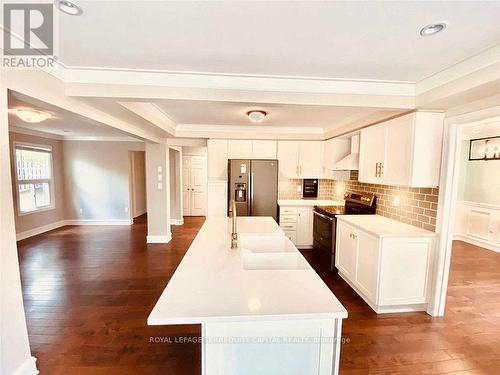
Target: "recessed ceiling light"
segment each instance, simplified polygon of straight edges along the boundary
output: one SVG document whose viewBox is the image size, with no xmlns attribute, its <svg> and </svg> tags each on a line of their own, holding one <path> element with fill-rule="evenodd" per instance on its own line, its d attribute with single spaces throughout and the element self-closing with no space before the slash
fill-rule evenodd
<svg viewBox="0 0 500 375">
<path fill-rule="evenodd" d="M 59 10 L 69 15 L 72 15 L 77 16 L 82 14 L 83 10 L 77 5 L 70 1 L 66 0 L 56 0 L 55 4 Z"/>
<path fill-rule="evenodd" d="M 446 28 L 446 23 L 437 23 L 435 24 L 431 24 L 424 27 L 420 30 L 420 35 L 423 36 L 429 36 L 434 35 L 440 32 Z"/>
<path fill-rule="evenodd" d="M 25 122 L 32 123 L 38 123 L 46 120 L 52 117 L 53 116 L 49 113 L 30 109 L 21 109 L 20 108 L 11 110 L 8 111 L 14 114 L 20 119 Z"/>
<path fill-rule="evenodd" d="M 251 121 L 255 122 L 259 122 L 263 120 L 267 115 L 267 112 L 259 110 L 254 110 L 247 112 L 247 115 Z"/>
</svg>

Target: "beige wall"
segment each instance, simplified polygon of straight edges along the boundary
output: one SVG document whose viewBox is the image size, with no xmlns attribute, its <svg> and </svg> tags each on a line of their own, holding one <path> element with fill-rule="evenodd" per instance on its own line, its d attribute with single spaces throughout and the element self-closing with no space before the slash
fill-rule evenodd
<svg viewBox="0 0 500 375">
<path fill-rule="evenodd" d="M 130 200 L 129 195 L 129 151 L 139 151 L 144 150 L 144 142 L 72 141 L 64 141 L 64 163 L 66 202 L 65 218 L 69 220 L 90 220 L 94 221 L 129 220 L 130 216 L 129 209 Z"/>
<path fill-rule="evenodd" d="M 169 147 L 165 144 L 160 144 L 146 143 L 146 178 L 147 198 L 148 242 L 167 242 L 171 239 L 170 222 L 170 196 L 169 191 L 170 181 L 169 166 L 170 168 L 169 155 Z M 157 187 L 159 182 L 158 177 L 160 173 L 162 176 L 162 188 Z M 161 172 L 157 171 L 160 166 Z"/>
<path fill-rule="evenodd" d="M 13 132 L 9 132 L 10 144 L 11 166 L 11 172 L 13 184 L 13 193 L 16 233 L 22 232 L 54 223 L 64 220 L 65 204 L 63 153 L 63 142 L 60 140 L 45 138 L 37 136 L 21 134 Z M 15 185 L 15 173 L 14 142 L 21 142 L 42 145 L 52 146 L 53 179 L 54 178 L 53 184 L 55 203 L 55 207 L 49 210 L 19 215 L 18 208 L 18 198 L 16 193 L 17 189 Z"/>
</svg>

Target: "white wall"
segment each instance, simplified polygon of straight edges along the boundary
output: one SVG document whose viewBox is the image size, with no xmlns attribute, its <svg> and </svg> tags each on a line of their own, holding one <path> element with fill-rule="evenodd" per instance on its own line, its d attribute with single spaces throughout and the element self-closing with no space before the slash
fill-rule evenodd
<svg viewBox="0 0 500 375">
<path fill-rule="evenodd" d="M 10 375 L 16 372 L 24 374 L 36 374 L 35 359 L 31 356 L 27 331 L 20 278 L 20 274 L 15 233 L 15 227 L 10 164 L 8 122 L 7 89 L 1 85 L 0 90 L 0 245 L 0 370 L 0 374 Z"/>
<path fill-rule="evenodd" d="M 469 145 L 469 139 L 462 142 L 461 156 L 460 177 L 458 196 L 458 200 L 496 205 L 500 205 L 500 160 L 480 161 L 468 161 Z"/>
<path fill-rule="evenodd" d="M 169 189 L 170 185 L 169 166 L 169 147 L 165 144 L 146 143 L 146 177 L 148 224 L 148 228 L 147 243 L 165 243 L 169 242 L 171 238 L 170 223 L 170 198 Z M 159 175 L 162 176 L 160 182 Z"/>
<path fill-rule="evenodd" d="M 68 220 L 101 221 L 118 221 L 129 222 L 130 215 L 129 181 L 129 151 L 139 151 L 144 150 L 144 142 L 136 142 L 65 141 L 64 146 L 64 162 L 66 206 L 65 216 Z"/>
</svg>

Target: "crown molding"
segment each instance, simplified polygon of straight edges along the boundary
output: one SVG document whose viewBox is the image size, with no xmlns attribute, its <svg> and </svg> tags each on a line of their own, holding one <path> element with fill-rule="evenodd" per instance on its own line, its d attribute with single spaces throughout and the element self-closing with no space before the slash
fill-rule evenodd
<svg viewBox="0 0 500 375">
<path fill-rule="evenodd" d="M 416 83 L 415 88 L 415 95 L 420 95 L 458 79 L 462 78 L 500 62 L 500 44 L 498 44 L 464 60 L 461 61 Z"/>
<path fill-rule="evenodd" d="M 323 128 L 315 127 L 290 127 L 268 126 L 261 127 L 255 126 L 227 125 L 203 124 L 177 124 L 176 137 L 193 138 L 216 138 L 249 139 L 299 139 L 324 140 L 324 132 Z"/>
<path fill-rule="evenodd" d="M 64 140 L 64 137 L 60 135 L 31 129 L 17 126 L 10 125 L 9 128 L 9 132 L 20 134 L 33 136 L 50 139 L 59 140 Z"/>
</svg>

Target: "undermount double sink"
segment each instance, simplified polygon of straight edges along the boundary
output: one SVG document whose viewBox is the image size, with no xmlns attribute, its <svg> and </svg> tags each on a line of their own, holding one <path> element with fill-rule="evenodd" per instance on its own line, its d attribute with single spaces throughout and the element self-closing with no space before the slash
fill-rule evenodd
<svg viewBox="0 0 500 375">
<path fill-rule="evenodd" d="M 248 270 L 296 270 L 307 269 L 309 266 L 307 262 L 299 252 L 294 245 L 286 236 L 277 234 L 262 235 L 250 234 L 240 234 L 238 240 L 241 251 L 241 257 L 243 269 Z"/>
</svg>

